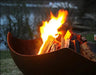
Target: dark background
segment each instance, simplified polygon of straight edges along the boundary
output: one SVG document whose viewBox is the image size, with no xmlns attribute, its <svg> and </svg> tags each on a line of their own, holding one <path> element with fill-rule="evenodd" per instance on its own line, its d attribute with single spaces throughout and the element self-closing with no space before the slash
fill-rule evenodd
<svg viewBox="0 0 96 75">
<path fill-rule="evenodd" d="M 7 48 L 7 40 L 6 42 L 7 33 L 10 32 L 16 37 L 23 39 L 32 39 L 40 37 L 38 29 L 42 22 L 42 20 L 48 20 L 50 15 L 50 11 L 52 11 L 55 15 L 59 9 L 63 9 L 68 10 L 69 13 L 68 18 L 68 23 L 69 21 L 71 26 L 72 25 L 74 31 L 78 33 L 85 32 L 95 32 L 96 30 L 96 4 L 95 0 L 35 0 L 17 0 L 4 0 L 0 1 L 0 44 L 4 44 Z"/>
</svg>

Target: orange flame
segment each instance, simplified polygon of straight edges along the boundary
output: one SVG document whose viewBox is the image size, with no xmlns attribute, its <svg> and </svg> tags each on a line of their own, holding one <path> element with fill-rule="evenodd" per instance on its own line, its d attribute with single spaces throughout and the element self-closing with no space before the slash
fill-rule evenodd
<svg viewBox="0 0 96 75">
<path fill-rule="evenodd" d="M 48 38 L 49 35 L 50 37 L 50 35 L 54 37 L 55 39 L 57 37 L 56 34 L 59 34 L 58 29 L 59 28 L 63 25 L 61 24 L 64 24 L 66 20 L 66 18 L 68 14 L 69 13 L 65 10 L 60 10 L 58 11 L 58 15 L 56 18 L 52 13 L 51 11 L 50 15 L 51 13 L 51 18 L 48 23 L 48 21 L 43 22 L 43 24 L 40 28 L 41 37 L 43 41 L 42 47 L 41 45 L 39 52 L 38 51 L 38 55 L 42 53 L 42 49 L 45 43 Z"/>
<path fill-rule="evenodd" d="M 71 36 L 71 34 L 69 30 L 68 29 L 64 37 L 65 40 L 69 39 Z"/>
</svg>

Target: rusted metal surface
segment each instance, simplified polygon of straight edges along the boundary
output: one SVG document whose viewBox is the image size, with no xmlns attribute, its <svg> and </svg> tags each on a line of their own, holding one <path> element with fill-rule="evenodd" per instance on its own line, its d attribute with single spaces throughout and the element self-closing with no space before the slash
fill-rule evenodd
<svg viewBox="0 0 96 75">
<path fill-rule="evenodd" d="M 56 51 L 53 52 L 40 55 L 33 55 L 37 53 L 40 46 L 40 42 L 37 41 L 40 39 L 32 40 L 23 40 L 12 37 L 11 33 L 8 33 L 7 38 L 8 45 L 10 49 L 11 55 L 14 61 L 18 67 L 23 73 L 25 75 L 96 75 L 96 63 L 89 60 L 79 54 L 75 52 L 74 53 L 72 49 L 69 49 L 67 48 Z"/>
</svg>

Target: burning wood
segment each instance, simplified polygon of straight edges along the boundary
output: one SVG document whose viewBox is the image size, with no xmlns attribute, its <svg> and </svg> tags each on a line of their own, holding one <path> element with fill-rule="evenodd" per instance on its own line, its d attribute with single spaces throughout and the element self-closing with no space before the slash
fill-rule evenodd
<svg viewBox="0 0 96 75">
<path fill-rule="evenodd" d="M 65 43 L 64 38 L 65 37 L 61 36 L 61 48 L 65 48 Z"/>
<path fill-rule="evenodd" d="M 50 48 L 54 43 L 53 43 L 55 39 L 54 37 L 50 36 L 49 36 L 46 42 L 48 47 L 47 48 L 45 53 L 48 53 Z M 51 39 L 50 40 L 50 38 L 51 38 Z"/>
<path fill-rule="evenodd" d="M 52 52 L 57 50 L 60 49 L 61 45 L 62 44 L 58 41 L 56 39 L 51 47 L 50 51 L 48 52 Z"/>
<path fill-rule="evenodd" d="M 56 50 L 56 44 L 53 44 L 51 48 L 50 52 L 52 52 Z"/>
<path fill-rule="evenodd" d="M 72 41 L 74 45 L 74 49 L 76 53 L 76 42 L 77 41 L 73 40 Z"/>
<path fill-rule="evenodd" d="M 66 39 L 65 41 L 64 48 L 69 48 L 70 40 L 71 39 Z"/>
<path fill-rule="evenodd" d="M 65 23 L 67 15 L 68 15 L 68 12 L 65 10 L 60 10 L 59 9 L 58 14 L 56 18 L 51 12 L 51 19 L 48 21 L 50 22 L 44 21 L 42 26 L 40 27 L 41 37 L 43 41 L 43 43 L 38 53 L 39 54 L 45 53 L 48 52 L 53 42 L 52 41 L 54 40 L 51 40 L 49 41 L 50 38 L 48 37 L 51 36 L 55 38 L 57 38 L 56 34 L 60 33 L 58 31 L 58 27 L 59 29 L 62 25 L 63 24 Z M 47 50 L 45 49 L 48 48 Z M 46 43 L 46 41 L 47 41 L 47 42 Z M 48 43 L 48 44 L 47 45 L 47 43 Z M 49 45 L 49 43 L 50 43 L 50 44 Z M 47 47 L 48 46 L 50 47 Z M 44 48 L 43 49 L 43 47 L 44 47 Z M 43 52 L 43 50 L 44 50 L 44 51 Z M 45 52 L 45 50 L 46 50 L 46 51 Z"/>
<path fill-rule="evenodd" d="M 55 38 L 51 36 L 50 35 L 44 44 L 42 48 L 41 46 L 41 51 L 42 55 L 43 53 L 47 53 L 52 45 L 54 40 L 55 40 Z"/>
<path fill-rule="evenodd" d="M 63 38 L 63 36 L 61 36 L 61 42 L 57 41 L 53 36 L 48 36 L 48 38 L 44 44 L 43 44 L 41 48 L 41 52 L 42 54 L 45 53 L 56 51 L 56 50 L 64 48 L 69 48 L 70 41 L 69 37 L 70 39 L 71 33 L 68 31 L 70 30 L 68 30 Z"/>
<path fill-rule="evenodd" d="M 65 45 L 64 43 L 64 48 L 69 48 L 70 40 L 70 38 L 71 34 L 69 30 L 68 29 L 64 37 Z"/>
<path fill-rule="evenodd" d="M 86 43 L 83 43 L 87 41 L 83 39 L 85 38 L 80 37 L 82 36 L 77 34 L 76 34 L 72 32 L 70 32 L 70 30 L 65 31 L 67 30 L 65 30 L 63 34 L 63 32 L 59 32 L 58 29 L 59 28 L 65 23 L 66 17 L 68 13 L 68 12 L 63 10 L 59 10 L 58 15 L 57 17 L 53 16 L 52 12 L 51 15 L 51 21 L 50 19 L 48 23 L 47 21 L 43 22 L 43 25 L 40 27 L 41 37 L 43 41 L 43 43 L 39 50 L 38 55 L 41 54 L 42 54 L 55 51 L 63 48 L 71 48 L 75 51 L 73 52 L 77 52 L 80 53 L 80 51 L 82 55 L 90 60 L 95 61 L 96 61 L 95 57 L 94 59 L 94 54 L 90 49 Z M 56 38 L 60 35 L 59 34 L 61 35 L 60 40 L 61 38 L 61 42 L 59 39 L 59 42 Z M 64 34 L 65 32 L 65 36 Z"/>
</svg>

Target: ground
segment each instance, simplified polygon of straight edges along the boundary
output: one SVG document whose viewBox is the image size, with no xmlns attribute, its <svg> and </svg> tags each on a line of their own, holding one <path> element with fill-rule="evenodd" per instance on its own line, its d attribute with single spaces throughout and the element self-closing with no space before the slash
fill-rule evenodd
<svg viewBox="0 0 96 75">
<path fill-rule="evenodd" d="M 21 71 L 18 69 L 10 55 L 10 53 L 7 49 L 7 51 L 0 51 L 0 75 L 23 75 Z"/>
</svg>

